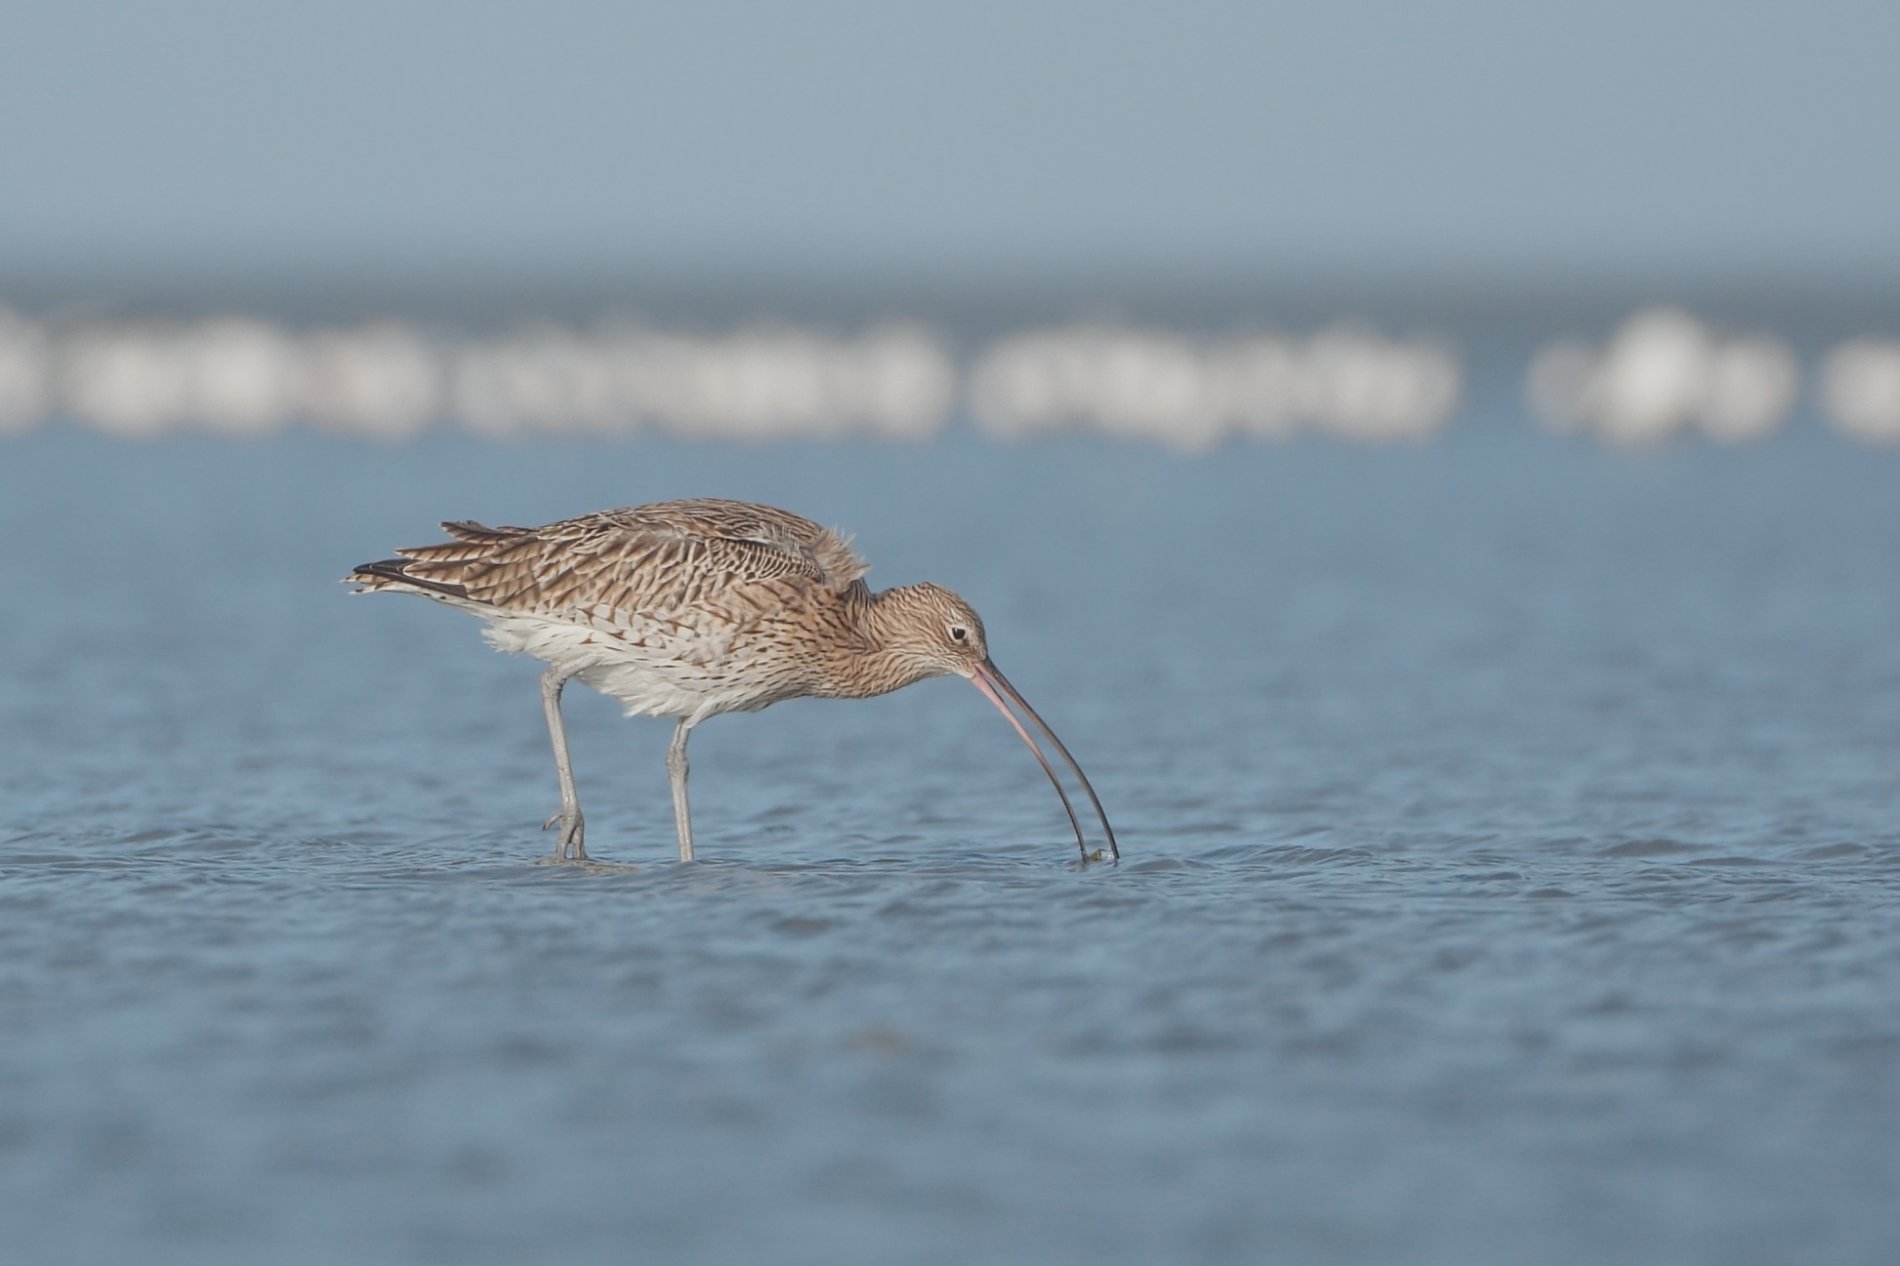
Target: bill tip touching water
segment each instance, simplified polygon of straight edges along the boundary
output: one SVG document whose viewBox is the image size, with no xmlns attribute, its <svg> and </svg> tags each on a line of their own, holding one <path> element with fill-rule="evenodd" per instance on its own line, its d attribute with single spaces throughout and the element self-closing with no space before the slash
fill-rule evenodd
<svg viewBox="0 0 1900 1266">
<path fill-rule="evenodd" d="M 556 859 L 585 861 L 584 828 L 559 705 L 565 684 L 576 679 L 620 702 L 628 715 L 670 716 L 677 722 L 667 758 L 681 861 L 693 860 L 694 846 L 687 790 L 689 734 L 705 718 L 800 697 L 868 698 L 936 676 L 962 675 L 1000 711 L 1032 753 L 1058 793 L 1084 860 L 1119 859 L 1118 844 L 1101 801 L 1073 754 L 989 658 L 986 628 L 972 607 L 949 589 L 926 583 L 873 592 L 864 581 L 866 565 L 842 536 L 798 515 L 756 503 L 699 498 L 611 510 L 531 528 L 444 522 L 449 542 L 397 550 L 397 557 L 359 566 L 345 579 L 364 591 L 416 593 L 482 617 L 491 644 L 545 661 L 541 689 L 563 803 L 545 826 L 557 830 Z M 1078 779 L 1103 830 L 1107 848 L 1091 849 L 1080 817 L 1036 734 L 1041 735 Z"/>
</svg>

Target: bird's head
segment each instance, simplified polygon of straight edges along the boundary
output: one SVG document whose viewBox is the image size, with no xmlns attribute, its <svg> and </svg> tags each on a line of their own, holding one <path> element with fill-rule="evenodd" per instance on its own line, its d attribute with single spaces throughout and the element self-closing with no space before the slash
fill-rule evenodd
<svg viewBox="0 0 1900 1266">
<path fill-rule="evenodd" d="M 970 605 L 953 591 L 929 583 L 890 589 L 878 597 L 882 647 L 900 666 L 901 679 L 884 689 L 929 677 L 953 674 L 967 679 L 1000 711 L 1031 751 L 1059 794 L 1085 860 L 1092 857 L 1079 818 L 1053 767 L 1023 721 L 1025 717 L 1052 745 L 1080 781 L 1104 828 L 1110 857 L 1120 857 L 1113 829 L 1087 776 L 1059 738 L 989 659 L 984 623 Z"/>
<path fill-rule="evenodd" d="M 922 676 L 956 675 L 973 679 L 988 657 L 986 635 L 982 620 L 964 598 L 941 586 L 926 583 L 892 589 L 881 596 L 880 605 L 886 608 L 886 648 L 902 656 Z"/>
</svg>

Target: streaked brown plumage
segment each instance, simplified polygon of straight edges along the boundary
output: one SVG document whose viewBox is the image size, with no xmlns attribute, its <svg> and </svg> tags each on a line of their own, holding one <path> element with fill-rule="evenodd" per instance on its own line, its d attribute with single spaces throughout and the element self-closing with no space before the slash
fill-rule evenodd
<svg viewBox="0 0 1900 1266">
<path fill-rule="evenodd" d="M 444 522 L 448 542 L 398 550 L 398 558 L 362 565 L 346 578 L 362 591 L 414 592 L 477 614 L 488 622 L 487 638 L 500 649 L 528 653 L 549 663 L 541 685 L 562 793 L 562 808 L 546 825 L 560 827 L 556 858 L 585 860 L 584 833 L 559 707 L 565 682 L 576 678 L 621 702 L 629 715 L 662 715 L 678 719 L 668 761 L 682 861 L 693 859 L 685 748 L 691 729 L 710 715 L 759 709 L 796 696 L 863 698 L 885 693 L 931 676 L 966 676 L 1004 713 L 1058 790 L 1085 858 L 1091 856 L 1080 823 L 1053 768 L 1008 704 L 1019 706 L 1077 774 L 1104 827 L 1110 856 L 1119 857 L 1114 834 L 1091 785 L 1064 745 L 988 660 L 984 624 L 966 602 L 946 589 L 925 583 L 873 593 L 863 581 L 866 565 L 839 534 L 789 512 L 753 503 L 699 498 L 588 514 L 537 528 L 488 527 L 472 522 Z"/>
</svg>

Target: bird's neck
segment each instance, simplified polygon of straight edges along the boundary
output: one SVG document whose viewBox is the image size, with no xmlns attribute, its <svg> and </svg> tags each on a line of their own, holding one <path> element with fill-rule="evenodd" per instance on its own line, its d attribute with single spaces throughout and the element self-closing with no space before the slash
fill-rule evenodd
<svg viewBox="0 0 1900 1266">
<path fill-rule="evenodd" d="M 843 608 L 856 638 L 846 639 L 849 645 L 841 648 L 831 676 L 837 687 L 834 693 L 841 697 L 868 697 L 896 690 L 935 674 L 929 664 L 906 652 L 902 635 L 906 599 L 901 587 L 874 593 L 860 580 L 846 591 Z"/>
</svg>

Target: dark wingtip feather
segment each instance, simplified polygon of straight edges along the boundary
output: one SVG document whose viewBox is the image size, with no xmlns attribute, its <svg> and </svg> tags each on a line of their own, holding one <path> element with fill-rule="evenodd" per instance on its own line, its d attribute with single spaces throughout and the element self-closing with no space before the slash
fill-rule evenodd
<svg viewBox="0 0 1900 1266">
<path fill-rule="evenodd" d="M 467 543 L 488 543 L 526 534 L 529 530 L 511 526 L 491 527 L 472 520 L 445 521 L 440 524 L 442 530 L 456 540 Z"/>
<path fill-rule="evenodd" d="M 466 597 L 466 590 L 463 586 L 422 579 L 408 574 L 406 568 L 410 560 L 400 559 L 387 559 L 360 565 L 345 579 L 345 583 L 355 583 L 361 586 L 360 592 L 368 592 L 394 585 L 400 585 L 456 597 Z"/>
</svg>

